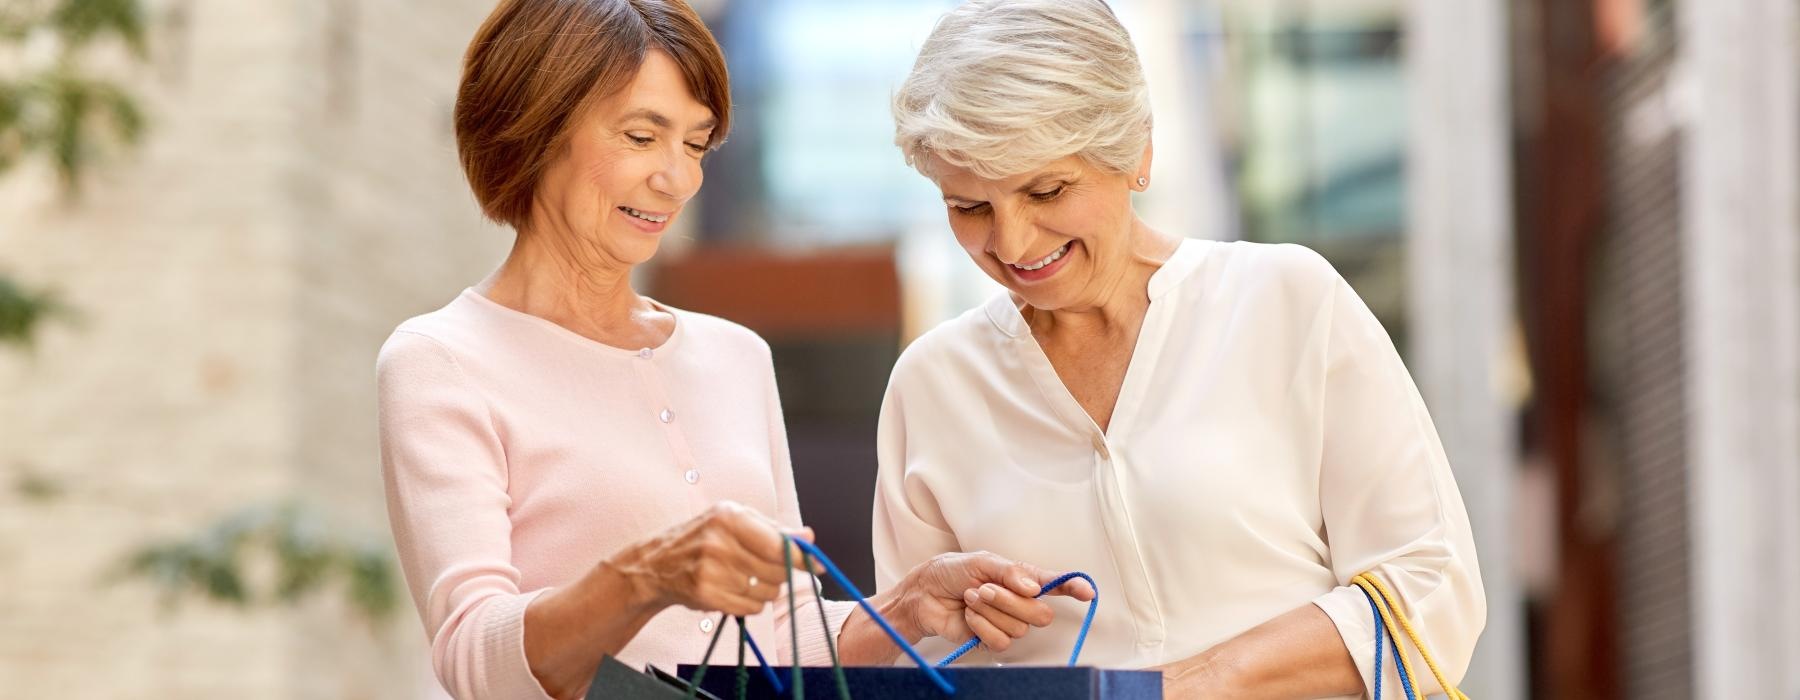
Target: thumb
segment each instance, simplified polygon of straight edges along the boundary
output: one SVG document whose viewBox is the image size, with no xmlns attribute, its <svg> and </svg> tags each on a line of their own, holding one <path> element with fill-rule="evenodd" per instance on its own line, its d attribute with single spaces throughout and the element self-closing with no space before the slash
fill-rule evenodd
<svg viewBox="0 0 1800 700">
<path fill-rule="evenodd" d="M 1077 577 L 1067 581 L 1051 592 L 1051 594 L 1069 597 L 1079 601 L 1085 602 L 1093 600 L 1098 593 L 1087 580 Z"/>
<path fill-rule="evenodd" d="M 1016 566 L 1029 572 L 1020 583 L 1010 586 L 1016 589 L 1022 586 L 1029 586 L 1029 592 L 1021 594 L 1028 596 L 1037 596 L 1044 586 L 1054 581 L 1064 574 L 1046 570 L 1032 565 L 1021 563 Z M 1070 597 L 1083 602 L 1092 600 L 1096 594 L 1095 590 L 1084 578 L 1073 577 L 1044 594 Z"/>
</svg>

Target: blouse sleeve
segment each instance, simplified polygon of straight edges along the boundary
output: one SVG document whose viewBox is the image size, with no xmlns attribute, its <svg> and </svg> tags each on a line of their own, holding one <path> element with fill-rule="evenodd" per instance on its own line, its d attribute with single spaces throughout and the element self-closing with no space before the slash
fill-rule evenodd
<svg viewBox="0 0 1800 700">
<path fill-rule="evenodd" d="M 939 554 L 962 551 L 954 534 L 941 514 L 931 493 L 923 483 L 908 477 L 908 460 L 917 456 L 910 448 L 909 436 L 916 430 L 929 435 L 932 425 L 910 425 L 904 394 L 910 375 L 908 357 L 904 355 L 897 364 L 879 414 L 877 441 L 878 475 L 872 513 L 872 545 L 878 589 L 884 590 L 896 584 L 916 566 Z"/>
<path fill-rule="evenodd" d="M 770 608 L 774 613 L 781 663 L 792 664 L 797 655 L 800 665 L 829 665 L 831 661 L 827 638 L 835 639 L 856 603 L 824 600 L 819 594 L 818 578 L 796 574 L 795 607 L 793 611 L 797 619 L 790 619 L 785 592 Z M 769 423 L 769 442 L 772 452 L 770 462 L 776 489 L 777 508 L 776 519 L 786 527 L 800 527 L 802 523 L 784 420 L 771 361 L 767 370 L 766 410 Z M 798 625 L 798 651 L 792 648 L 794 636 L 790 625 Z M 819 607 L 823 607 L 825 624 L 819 625 Z"/>
<path fill-rule="evenodd" d="M 388 510 L 403 573 L 431 643 L 433 670 L 445 689 L 462 700 L 550 698 L 530 670 L 524 650 L 523 625 L 526 606 L 543 591 L 520 592 L 520 574 L 511 561 L 508 479 L 505 459 L 485 402 L 446 348 L 426 336 L 399 331 L 383 347 L 377 362 L 380 444 Z"/>
<path fill-rule="evenodd" d="M 1335 272 L 1328 272 L 1333 282 L 1325 308 L 1329 324 L 1325 352 L 1320 499 L 1333 572 L 1341 586 L 1314 601 L 1332 620 L 1362 674 L 1366 688 L 1373 687 L 1374 619 L 1368 600 L 1350 579 L 1368 572 L 1389 586 L 1451 683 L 1461 680 L 1485 623 L 1486 608 L 1468 518 L 1443 449 L 1421 397 L 1383 327 L 1357 295 Z M 1418 676 L 1412 679 L 1421 697 L 1442 691 L 1410 643 L 1404 644 Z M 1399 687 L 1390 652 L 1384 672 L 1389 688 Z"/>
</svg>

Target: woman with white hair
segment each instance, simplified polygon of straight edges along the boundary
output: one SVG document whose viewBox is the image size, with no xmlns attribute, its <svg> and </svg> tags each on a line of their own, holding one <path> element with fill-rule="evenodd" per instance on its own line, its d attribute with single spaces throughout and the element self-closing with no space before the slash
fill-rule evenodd
<svg viewBox="0 0 1800 700">
<path fill-rule="evenodd" d="M 1134 214 L 1130 195 L 1151 187 L 1151 112 L 1139 61 L 1126 30 L 1100 0 L 972 0 L 941 18 L 893 101 L 898 143 L 909 163 L 940 187 L 953 233 L 974 262 L 1007 292 L 925 334 L 908 348 L 894 370 L 881 413 L 874 541 L 879 584 L 892 585 L 912 566 L 942 552 L 987 550 L 1057 570 L 1089 571 L 1105 598 L 1082 659 L 1098 666 L 1161 668 L 1170 697 L 1353 697 L 1374 686 L 1376 620 L 1354 577 L 1366 572 L 1389 586 L 1453 684 L 1461 677 L 1485 621 L 1485 604 L 1466 512 L 1427 410 L 1382 325 L 1326 261 L 1302 246 L 1188 241 L 1185 221 L 1154 228 Z M 998 663 L 1053 663 L 1066 654 L 1076 630 L 1061 626 L 985 651 Z M 987 585 L 967 597 L 974 610 L 1012 602 L 1013 592 Z M 1022 631 L 1026 623 L 990 613 L 981 621 Z M 1441 693 L 1421 664 L 1416 689 Z M 1388 688 L 1401 689 L 1388 660 Z"/>
</svg>

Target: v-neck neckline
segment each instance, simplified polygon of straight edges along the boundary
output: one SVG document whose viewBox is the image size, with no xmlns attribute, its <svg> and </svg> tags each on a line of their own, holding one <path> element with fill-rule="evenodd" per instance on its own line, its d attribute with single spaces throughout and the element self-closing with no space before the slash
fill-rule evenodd
<svg viewBox="0 0 1800 700">
<path fill-rule="evenodd" d="M 1124 432 L 1137 417 L 1143 375 L 1151 371 L 1159 358 L 1169 324 L 1166 316 L 1169 304 L 1159 302 L 1198 266 L 1210 241 L 1187 238 L 1146 283 L 1149 300 L 1125 372 L 1114 400 L 1108 425 L 1103 429 L 1076 399 L 1031 331 L 1012 294 L 1004 291 L 989 300 L 987 314 L 999 330 L 1010 337 L 1030 375 L 1054 410 L 1072 427 L 1078 430 L 1084 427 L 1100 442 Z"/>
</svg>

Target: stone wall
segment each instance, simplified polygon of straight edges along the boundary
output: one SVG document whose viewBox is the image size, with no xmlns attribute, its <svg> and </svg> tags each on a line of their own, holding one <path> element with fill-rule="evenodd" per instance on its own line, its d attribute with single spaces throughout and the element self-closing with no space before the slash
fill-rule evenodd
<svg viewBox="0 0 1800 700">
<path fill-rule="evenodd" d="M 335 599 L 293 611 L 228 609 L 194 601 L 166 611 L 144 583 L 105 584 L 105 575 L 132 546 L 152 538 L 187 534 L 236 509 L 298 495 L 324 508 L 337 528 L 387 541 L 374 424 L 373 359 L 386 334 L 405 317 L 439 306 L 498 262 L 511 236 L 481 220 L 457 169 L 449 122 L 461 52 L 492 2 L 158 0 L 151 4 L 152 61 L 122 73 L 142 98 L 152 124 L 142 147 L 97 169 L 78 201 L 65 198 L 46 169 L 30 165 L 0 179 L 0 269 L 34 287 L 52 286 L 80 313 L 73 322 L 48 325 L 33 353 L 0 352 L 0 674 L 9 697 L 366 698 L 417 697 L 424 689 L 423 637 L 409 601 L 389 625 L 374 630 Z M 56 494 L 35 497 L 16 487 L 22 480 L 48 484 Z"/>
</svg>

